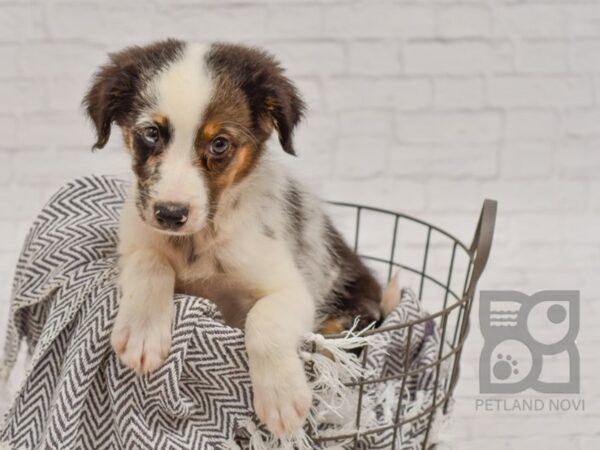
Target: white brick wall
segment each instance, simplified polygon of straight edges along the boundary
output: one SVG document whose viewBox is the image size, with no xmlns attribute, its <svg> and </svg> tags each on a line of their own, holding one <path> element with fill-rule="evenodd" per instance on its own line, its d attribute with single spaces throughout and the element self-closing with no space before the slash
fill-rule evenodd
<svg viewBox="0 0 600 450">
<path fill-rule="evenodd" d="M 600 181 L 600 0 L 285 0 L 153 0 L 90 0 L 82 1 L 0 0 L 0 237 L 0 306 L 6 311 L 13 268 L 26 227 L 49 194 L 68 179 L 91 172 L 127 174 L 128 163 L 116 138 L 105 150 L 91 155 L 92 132 L 80 115 L 79 102 L 91 73 L 107 53 L 123 46 L 169 36 L 200 41 L 231 40 L 263 45 L 280 57 L 308 99 L 310 113 L 298 133 L 299 159 L 290 162 L 326 197 L 382 205 L 428 218 L 467 240 L 471 235 L 482 198 L 491 197 L 500 200 L 496 245 L 481 287 L 517 289 L 529 292 L 547 288 L 573 288 L 582 290 L 582 323 L 579 341 L 586 412 L 561 415 L 476 413 L 474 406 L 478 355 L 482 343 L 476 322 L 464 355 L 465 364 L 456 405 L 456 417 L 449 431 L 459 449 L 597 449 L 600 444 L 600 384 L 597 380 L 600 367 L 600 298 Z M 0 313 L 0 329 L 7 318 Z"/>
</svg>

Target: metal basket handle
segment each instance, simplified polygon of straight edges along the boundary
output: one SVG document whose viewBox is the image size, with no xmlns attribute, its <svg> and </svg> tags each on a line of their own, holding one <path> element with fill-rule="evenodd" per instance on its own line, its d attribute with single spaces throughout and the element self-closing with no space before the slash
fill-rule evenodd
<svg viewBox="0 0 600 450">
<path fill-rule="evenodd" d="M 461 326 L 459 342 L 460 347 L 455 357 L 455 361 L 452 372 L 449 390 L 450 393 L 449 398 L 452 396 L 459 377 L 460 367 L 459 363 L 462 352 L 462 344 L 468 333 L 470 326 L 470 314 L 476 287 L 480 277 L 487 264 L 491 248 L 495 225 L 497 206 L 496 200 L 485 199 L 483 205 L 472 243 L 469 250 L 473 262 L 471 274 L 468 286 L 464 298 L 468 299 L 465 308 L 466 308 Z M 443 407 L 446 412 L 449 405 L 448 399 Z"/>
<path fill-rule="evenodd" d="M 473 260 L 473 266 L 471 275 L 466 293 L 467 297 L 472 298 L 475 292 L 478 281 L 486 266 L 489 257 L 494 233 L 497 209 L 497 201 L 488 199 L 485 199 L 483 205 L 472 243 L 470 247 L 469 252 Z"/>
</svg>

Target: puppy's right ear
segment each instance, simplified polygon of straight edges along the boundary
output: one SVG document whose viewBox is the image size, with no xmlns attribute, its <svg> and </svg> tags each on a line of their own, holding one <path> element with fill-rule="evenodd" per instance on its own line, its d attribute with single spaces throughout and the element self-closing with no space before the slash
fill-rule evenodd
<svg viewBox="0 0 600 450">
<path fill-rule="evenodd" d="M 122 126 L 127 126 L 132 114 L 137 107 L 144 103 L 143 99 L 138 99 L 144 86 L 144 81 L 176 59 L 181 55 L 185 44 L 172 38 L 142 47 L 134 46 L 110 55 L 110 60 L 94 76 L 91 87 L 82 102 L 86 112 L 96 128 L 97 140 L 92 149 L 103 148 L 109 140 L 112 123 Z"/>
<path fill-rule="evenodd" d="M 123 64 L 122 54 L 110 55 L 110 62 L 102 67 L 94 76 L 91 87 L 85 96 L 82 103 L 89 118 L 95 126 L 97 140 L 92 149 L 104 148 L 109 139 L 113 122 L 122 123 L 130 107 L 134 88 L 138 75 L 134 64 Z"/>
</svg>

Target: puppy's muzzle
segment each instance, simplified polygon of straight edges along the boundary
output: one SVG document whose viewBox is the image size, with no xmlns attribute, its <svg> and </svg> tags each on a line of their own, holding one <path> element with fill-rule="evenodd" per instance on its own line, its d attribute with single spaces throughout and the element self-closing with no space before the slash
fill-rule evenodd
<svg viewBox="0 0 600 450">
<path fill-rule="evenodd" d="M 188 207 L 184 205 L 176 203 L 156 203 L 154 206 L 154 213 L 156 220 L 161 227 L 165 229 L 175 230 L 183 226 L 187 222 L 189 215 Z"/>
</svg>

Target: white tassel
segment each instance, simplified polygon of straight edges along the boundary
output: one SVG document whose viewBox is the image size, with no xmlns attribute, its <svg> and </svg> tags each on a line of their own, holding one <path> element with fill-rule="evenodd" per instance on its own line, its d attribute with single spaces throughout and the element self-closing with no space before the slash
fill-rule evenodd
<svg viewBox="0 0 600 450">
<path fill-rule="evenodd" d="M 268 444 L 270 437 L 265 434 L 267 433 L 258 428 L 254 422 L 250 419 L 247 419 L 242 425 L 248 432 L 250 436 L 249 442 L 249 446 L 250 450 L 269 450 L 272 448 Z"/>
<path fill-rule="evenodd" d="M 11 372 L 11 370 L 7 365 L 3 364 L 1 365 L 0 366 L 0 383 L 1 383 L 5 384 L 8 380 Z"/>
<path fill-rule="evenodd" d="M 418 415 L 432 402 L 431 392 L 417 391 L 416 396 L 412 401 L 408 385 L 401 393 L 401 381 L 391 381 L 382 386 L 364 386 L 361 421 L 362 425 L 360 430 L 354 430 L 357 401 L 357 389 L 346 386 L 344 383 L 358 380 L 367 375 L 357 356 L 347 351 L 372 343 L 370 339 L 362 335 L 366 330 L 356 332 L 357 322 L 342 338 L 327 339 L 320 334 L 312 334 L 306 337 L 307 344 L 314 344 L 315 353 L 300 351 L 300 357 L 306 362 L 311 364 L 314 378 L 310 383 L 315 403 L 307 418 L 308 427 L 316 432 L 319 424 L 326 423 L 334 427 L 319 432 L 320 436 L 325 437 L 345 432 L 358 431 L 373 428 L 392 422 L 395 417 L 398 401 L 401 396 L 404 407 L 401 413 L 405 419 Z M 312 441 L 304 429 L 279 440 L 266 430 L 258 428 L 249 418 L 242 426 L 250 433 L 249 450 L 310 450 L 314 448 Z M 432 441 L 439 439 L 440 431 L 448 419 L 439 413 L 433 420 L 431 435 Z M 413 427 L 405 426 L 399 430 L 398 448 L 412 439 Z M 354 439 L 344 442 L 337 441 L 323 447 L 332 450 L 341 450 Z M 239 450 L 232 446 L 226 450 Z"/>
<path fill-rule="evenodd" d="M 317 334 L 313 334 L 307 337 L 307 341 L 316 343 L 316 351 L 322 354 L 331 355 L 330 359 L 337 363 L 336 366 L 342 374 L 349 376 L 351 380 L 355 380 L 359 378 L 363 375 L 363 371 L 357 356 L 347 351 L 366 346 L 369 342 L 367 337 L 362 336 L 363 333 L 373 328 L 375 324 L 373 323 L 366 328 L 358 332 L 355 331 L 358 326 L 358 318 L 350 330 L 346 331 L 344 337 L 327 339 L 323 335 Z"/>
<path fill-rule="evenodd" d="M 300 430 L 288 436 L 279 439 L 267 431 L 259 428 L 256 425 L 250 418 L 241 423 L 241 426 L 247 430 L 250 436 L 249 441 L 249 450 L 313 450 L 312 442 L 304 430 Z M 231 450 L 238 449 L 235 447 L 231 447 Z"/>
<path fill-rule="evenodd" d="M 242 448 L 236 443 L 232 437 L 231 437 L 224 443 L 223 448 L 223 450 L 242 450 Z"/>
<path fill-rule="evenodd" d="M 355 332 L 359 321 L 355 321 L 352 328 L 341 338 L 326 339 L 323 335 L 315 334 L 308 337 L 306 341 L 315 343 L 315 353 L 303 354 L 304 359 L 311 362 L 315 378 L 311 384 L 316 402 L 316 406 L 309 417 L 312 428 L 317 430 L 317 423 L 324 422 L 341 425 L 336 428 L 337 432 L 346 427 L 349 431 L 353 430 L 353 418 L 355 414 L 356 398 L 356 389 L 348 387 L 344 383 L 358 380 L 366 375 L 358 357 L 347 350 L 364 347 L 369 343 L 369 339 L 361 335 L 366 331 L 372 328 L 374 324 L 359 332 Z"/>
<path fill-rule="evenodd" d="M 436 448 L 438 447 L 442 450 L 450 450 L 453 448 L 451 444 L 454 439 L 452 435 L 448 430 L 450 421 L 450 416 L 447 414 L 439 414 L 434 417 L 434 421 L 432 425 L 432 440 L 431 442 L 436 444 Z"/>
<path fill-rule="evenodd" d="M 316 404 L 311 410 L 307 418 L 307 422 L 310 428 L 316 431 L 318 424 L 322 422 L 324 417 L 332 414 L 341 419 L 345 418 L 339 411 L 349 410 L 349 400 L 352 396 L 353 390 L 343 384 L 347 382 L 360 379 L 365 374 L 358 358 L 347 350 L 366 346 L 369 342 L 367 338 L 361 335 L 373 325 L 359 332 L 355 332 L 359 321 L 355 321 L 354 325 L 342 338 L 328 339 L 318 334 L 307 335 L 306 342 L 315 344 L 315 353 L 305 352 L 300 352 L 301 359 L 312 365 L 314 377 L 310 384 Z M 250 450 L 310 450 L 314 448 L 312 441 L 304 429 L 298 431 L 289 436 L 279 439 L 275 437 L 270 433 L 257 427 L 255 423 L 249 419 L 240 425 L 247 430 L 250 436 L 249 443 Z M 345 422 L 351 424 L 350 419 Z"/>
</svg>

